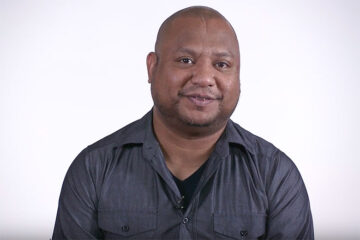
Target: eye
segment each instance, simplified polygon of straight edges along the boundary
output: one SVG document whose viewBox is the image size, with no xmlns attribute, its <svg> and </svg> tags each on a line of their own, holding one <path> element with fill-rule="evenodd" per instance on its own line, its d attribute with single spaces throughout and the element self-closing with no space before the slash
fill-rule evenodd
<svg viewBox="0 0 360 240">
<path fill-rule="evenodd" d="M 217 65 L 215 66 L 221 69 L 228 68 L 231 66 L 227 63 L 225 62 L 218 62 L 214 65 Z"/>
<path fill-rule="evenodd" d="M 191 58 L 185 57 L 183 57 L 179 59 L 180 64 L 181 63 L 188 64 L 193 64 L 194 62 Z"/>
</svg>

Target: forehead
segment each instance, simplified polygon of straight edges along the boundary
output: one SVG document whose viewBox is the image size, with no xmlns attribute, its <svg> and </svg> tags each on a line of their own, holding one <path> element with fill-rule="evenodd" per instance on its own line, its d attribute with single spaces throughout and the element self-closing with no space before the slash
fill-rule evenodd
<svg viewBox="0 0 360 240">
<path fill-rule="evenodd" d="M 238 55 L 238 51 L 239 51 L 237 39 L 235 34 L 229 23 L 220 17 L 215 18 L 195 17 L 179 17 L 170 22 L 166 28 L 163 37 L 161 47 L 164 50 L 168 50 L 172 51 L 186 47 L 195 48 L 217 49 L 217 50 L 230 52 L 233 55 Z"/>
</svg>

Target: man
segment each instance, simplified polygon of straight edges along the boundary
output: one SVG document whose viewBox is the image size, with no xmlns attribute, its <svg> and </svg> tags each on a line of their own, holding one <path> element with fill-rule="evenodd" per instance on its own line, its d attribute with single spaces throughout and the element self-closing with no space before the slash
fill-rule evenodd
<svg viewBox="0 0 360 240">
<path fill-rule="evenodd" d="M 158 33 L 155 50 L 147 56 L 147 66 L 154 106 L 143 118 L 127 126 L 83 150 L 74 161 L 68 171 L 61 192 L 53 239 L 254 239 L 313 239 L 313 227 L 309 201 L 303 181 L 295 165 L 286 155 L 269 143 L 245 130 L 230 120 L 240 95 L 240 83 L 239 79 L 240 57 L 237 37 L 230 23 L 218 11 L 205 7 L 190 7 L 173 14 L 162 25 Z"/>
</svg>

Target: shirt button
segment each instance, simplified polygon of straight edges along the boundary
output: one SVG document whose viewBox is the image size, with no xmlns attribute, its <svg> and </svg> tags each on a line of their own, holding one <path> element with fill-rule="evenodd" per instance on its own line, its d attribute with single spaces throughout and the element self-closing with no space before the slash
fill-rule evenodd
<svg viewBox="0 0 360 240">
<path fill-rule="evenodd" d="M 183 202 L 181 201 L 183 201 L 185 197 L 183 196 L 182 195 L 180 199 L 178 199 L 177 203 L 179 204 Z"/>
<path fill-rule="evenodd" d="M 127 225 L 125 225 L 121 227 L 121 230 L 124 232 L 128 232 L 129 230 L 129 226 Z"/>
<path fill-rule="evenodd" d="M 182 223 L 184 224 L 188 223 L 189 219 L 190 218 L 185 217 L 184 219 L 183 217 Z"/>
<path fill-rule="evenodd" d="M 240 235 L 243 237 L 247 236 L 248 232 L 246 231 L 240 231 Z"/>
</svg>

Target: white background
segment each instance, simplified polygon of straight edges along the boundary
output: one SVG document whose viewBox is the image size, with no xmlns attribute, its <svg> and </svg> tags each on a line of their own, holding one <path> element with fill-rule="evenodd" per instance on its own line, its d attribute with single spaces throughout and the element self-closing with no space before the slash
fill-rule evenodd
<svg viewBox="0 0 360 240">
<path fill-rule="evenodd" d="M 294 1 L 146 1 L 0 1 L 0 235 L 1 239 L 49 239 L 52 233 L 61 185 L 67 169 L 74 158 L 83 148 L 144 115 L 152 106 L 145 64 L 146 53 L 152 51 L 158 28 L 164 19 L 177 10 L 192 5 L 207 5 L 220 11 L 233 25 L 238 35 L 241 51 L 241 76 L 242 90 L 239 106 L 231 118 L 247 129 L 273 143 L 293 159 L 302 174 L 309 193 L 317 239 L 351 239 L 360 238 L 360 181 L 357 175 L 360 169 L 360 126 L 360 81 L 360 1 L 322 1 L 318 0 Z"/>
</svg>

